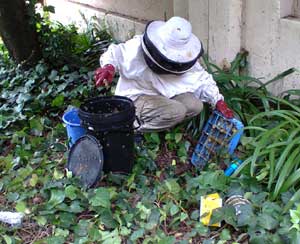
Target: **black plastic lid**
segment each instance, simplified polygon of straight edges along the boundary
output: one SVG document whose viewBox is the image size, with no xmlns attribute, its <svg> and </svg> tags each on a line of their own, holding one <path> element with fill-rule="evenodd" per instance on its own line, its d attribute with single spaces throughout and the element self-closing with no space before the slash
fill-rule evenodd
<svg viewBox="0 0 300 244">
<path fill-rule="evenodd" d="M 103 155 L 102 147 L 98 140 L 94 137 L 90 135 L 85 135 L 78 139 L 75 144 L 71 148 L 69 154 L 67 168 L 71 171 L 73 175 L 79 177 L 82 184 L 86 187 L 91 187 L 100 179 L 102 171 L 104 158 Z"/>
</svg>

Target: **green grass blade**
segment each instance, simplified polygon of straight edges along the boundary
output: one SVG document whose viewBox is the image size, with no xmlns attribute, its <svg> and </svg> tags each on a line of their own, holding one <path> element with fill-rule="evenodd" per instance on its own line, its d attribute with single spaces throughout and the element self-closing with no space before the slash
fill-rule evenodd
<svg viewBox="0 0 300 244">
<path fill-rule="evenodd" d="M 269 99 L 275 101 L 275 102 L 283 104 L 288 106 L 295 111 L 300 114 L 300 108 L 289 102 L 281 98 L 275 97 L 269 97 Z"/>
<path fill-rule="evenodd" d="M 300 89 L 289 89 L 291 90 L 287 90 L 280 93 L 280 97 L 284 96 L 284 94 L 292 95 L 296 96 L 300 96 Z"/>
<path fill-rule="evenodd" d="M 271 117 L 275 116 L 284 119 L 297 126 L 300 126 L 300 122 L 299 118 L 295 117 L 299 114 L 295 113 L 294 113 L 288 110 L 275 110 L 273 111 L 263 112 L 259 114 L 258 114 L 251 119 L 250 122 L 251 123 L 256 120 L 265 117 Z"/>
<path fill-rule="evenodd" d="M 300 200 L 300 188 L 292 197 L 290 200 L 285 206 L 283 210 L 283 213 L 286 213 L 294 204 L 296 202 Z"/>
<path fill-rule="evenodd" d="M 273 149 L 278 147 L 287 146 L 289 143 L 289 141 L 286 141 L 282 142 L 278 142 L 277 144 L 277 142 L 270 145 L 265 148 L 269 149 Z"/>
<path fill-rule="evenodd" d="M 260 153 L 269 143 L 272 136 L 272 135 L 276 135 L 276 134 L 280 128 L 285 126 L 287 123 L 288 122 L 283 122 L 277 126 L 263 133 L 254 139 L 257 141 L 257 145 L 254 151 L 253 156 L 251 162 L 250 172 L 251 176 L 254 176 L 254 174 L 256 167 L 256 162 Z"/>
<path fill-rule="evenodd" d="M 290 187 L 297 184 L 300 180 L 300 168 L 298 169 L 291 174 L 286 180 L 283 185 L 281 189 L 281 192 L 285 192 L 289 190 Z"/>
<path fill-rule="evenodd" d="M 282 79 L 287 76 L 295 72 L 296 71 L 298 71 L 294 68 L 289 68 L 291 69 L 286 70 L 278 75 L 272 79 L 268 81 L 263 85 L 257 89 L 259 89 L 264 88 L 270 84 L 278 80 Z"/>
<path fill-rule="evenodd" d="M 293 169 L 296 163 L 297 165 L 300 158 L 299 154 L 300 152 L 300 148 L 297 148 L 297 149 L 293 151 L 289 157 L 287 159 L 285 163 L 280 171 L 273 194 L 272 193 L 272 198 L 274 201 L 277 197 L 282 191 L 282 187 L 286 180 L 289 175 Z"/>
<path fill-rule="evenodd" d="M 235 59 L 231 62 L 231 66 L 230 71 L 231 73 L 238 72 L 240 67 L 241 67 L 241 64 L 246 62 L 246 59 L 248 55 L 248 52 L 244 51 L 245 52 L 241 52 L 236 55 Z"/>
<path fill-rule="evenodd" d="M 268 184 L 268 189 L 270 190 L 271 187 L 273 182 L 271 181 L 273 180 L 270 180 L 274 178 L 275 166 L 275 161 L 276 163 L 275 156 L 275 148 L 272 148 L 270 151 L 269 155 L 270 167 L 269 177 Z"/>
<path fill-rule="evenodd" d="M 291 151 L 294 147 L 295 146 L 300 144 L 300 138 L 296 138 L 283 150 L 279 159 L 276 164 L 274 175 L 274 176 L 271 180 L 273 181 L 280 173 L 285 162 L 285 161 L 290 153 L 291 153 Z"/>
<path fill-rule="evenodd" d="M 253 156 L 251 156 L 249 157 L 244 160 L 243 161 L 243 162 L 234 173 L 232 176 L 234 177 L 238 176 L 241 171 L 248 165 L 250 164 L 253 158 Z M 263 156 L 269 153 L 267 152 L 269 151 L 263 150 L 265 151 L 261 151 L 258 156 Z"/>
<path fill-rule="evenodd" d="M 268 130 L 264 128 L 256 126 L 246 126 L 248 127 L 244 127 L 244 131 L 247 130 L 255 130 L 265 132 L 269 131 Z"/>
</svg>

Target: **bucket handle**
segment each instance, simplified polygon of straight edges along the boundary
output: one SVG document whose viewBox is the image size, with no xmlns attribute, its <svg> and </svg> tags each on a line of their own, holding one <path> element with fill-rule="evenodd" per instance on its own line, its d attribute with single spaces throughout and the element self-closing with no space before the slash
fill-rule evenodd
<svg viewBox="0 0 300 244">
<path fill-rule="evenodd" d="M 137 121 L 138 125 L 137 126 L 132 129 L 135 130 L 136 130 L 140 128 L 141 126 L 141 121 L 138 116 L 135 116 L 135 120 Z"/>
<path fill-rule="evenodd" d="M 135 117 L 135 122 L 136 120 L 138 125 L 135 127 L 128 129 L 121 129 L 118 125 L 118 127 L 111 128 L 109 129 L 104 130 L 106 131 L 118 131 L 125 132 L 139 129 L 140 128 L 142 124 L 140 119 L 136 116 Z"/>
</svg>

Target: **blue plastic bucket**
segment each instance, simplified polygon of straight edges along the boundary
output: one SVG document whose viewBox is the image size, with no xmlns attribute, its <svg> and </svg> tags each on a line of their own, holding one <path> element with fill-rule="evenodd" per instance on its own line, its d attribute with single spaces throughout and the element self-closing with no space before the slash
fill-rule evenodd
<svg viewBox="0 0 300 244">
<path fill-rule="evenodd" d="M 66 124 L 67 134 L 70 142 L 69 145 L 71 146 L 82 136 L 86 134 L 86 130 L 80 125 L 80 119 L 78 116 L 78 109 L 72 109 L 65 113 L 62 118 L 63 122 Z"/>
</svg>

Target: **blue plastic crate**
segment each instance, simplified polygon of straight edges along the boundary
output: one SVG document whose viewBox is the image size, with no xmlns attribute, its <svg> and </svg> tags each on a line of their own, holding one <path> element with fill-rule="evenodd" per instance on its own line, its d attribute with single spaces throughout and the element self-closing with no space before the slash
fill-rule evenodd
<svg viewBox="0 0 300 244">
<path fill-rule="evenodd" d="M 215 110 L 214 110 L 212 114 L 204 127 L 200 138 L 192 156 L 191 160 L 192 164 L 198 167 L 203 168 L 206 164 L 216 153 L 221 152 L 225 150 L 231 155 L 234 151 L 238 144 L 243 132 L 244 125 L 238 120 L 234 118 L 230 119 L 225 118 L 222 114 Z"/>
</svg>

